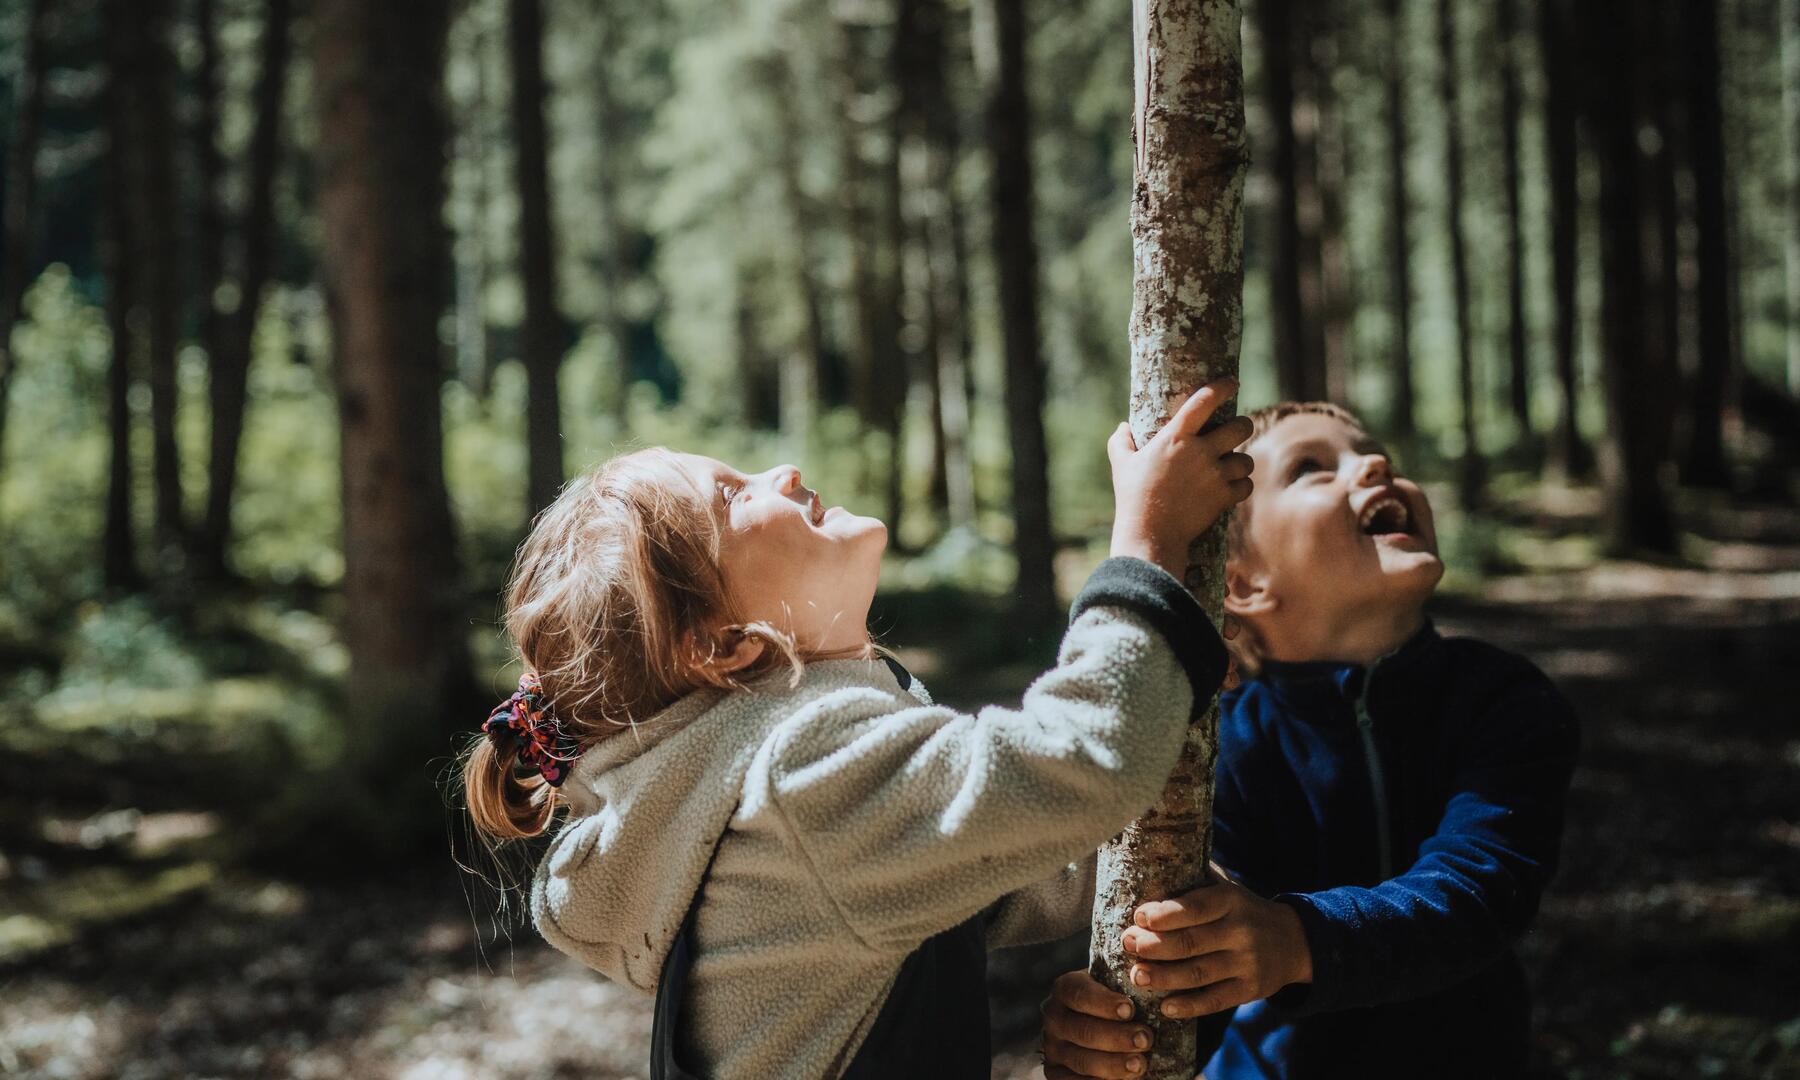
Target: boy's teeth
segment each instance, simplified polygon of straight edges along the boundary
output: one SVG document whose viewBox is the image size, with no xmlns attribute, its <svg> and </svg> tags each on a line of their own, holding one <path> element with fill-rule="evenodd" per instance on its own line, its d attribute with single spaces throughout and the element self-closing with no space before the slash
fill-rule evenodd
<svg viewBox="0 0 1800 1080">
<path fill-rule="evenodd" d="M 1392 527 L 1382 531 L 1403 531 L 1408 527 L 1409 515 L 1405 504 L 1396 498 L 1389 496 L 1374 500 L 1364 509 L 1359 519 L 1360 527 L 1367 533 L 1385 512 L 1389 512 L 1390 521 L 1385 523 Z"/>
</svg>

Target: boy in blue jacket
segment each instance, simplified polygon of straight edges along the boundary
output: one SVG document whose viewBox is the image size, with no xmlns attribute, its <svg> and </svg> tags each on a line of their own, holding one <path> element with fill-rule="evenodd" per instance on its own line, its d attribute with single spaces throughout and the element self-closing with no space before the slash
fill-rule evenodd
<svg viewBox="0 0 1800 1080">
<path fill-rule="evenodd" d="M 1531 662 L 1476 640 L 1439 637 L 1423 610 L 1442 574 L 1429 501 L 1347 411 L 1325 403 L 1285 403 L 1255 412 L 1248 443 L 1258 483 L 1231 523 L 1226 608 L 1239 625 L 1238 647 L 1254 677 L 1222 700 L 1215 798 L 1215 859 L 1236 879 L 1139 907 L 1124 939 L 1137 984 L 1166 992 L 1165 1014 L 1202 1017 L 1202 1048 L 1218 1047 L 1203 1073 L 1210 1080 L 1336 1076 L 1355 1068 L 1386 1076 L 1518 1077 L 1527 1071 L 1530 1008 L 1527 985 L 1510 943 L 1527 928 L 1556 864 L 1566 792 L 1578 748 L 1578 726 L 1564 698 Z M 1147 1029 L 1117 1018 L 1123 999 L 1076 971 L 1060 977 L 1045 1010 L 1045 1077 L 1131 1077 L 1143 1072 Z"/>
</svg>

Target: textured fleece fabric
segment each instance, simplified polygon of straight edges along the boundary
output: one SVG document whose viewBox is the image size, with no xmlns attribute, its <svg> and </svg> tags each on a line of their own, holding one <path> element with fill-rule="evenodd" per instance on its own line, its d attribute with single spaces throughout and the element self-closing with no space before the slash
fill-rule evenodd
<svg viewBox="0 0 1800 1080">
<path fill-rule="evenodd" d="M 1157 608 L 1203 625 L 1206 617 L 1173 577 L 1132 559 L 1102 563 L 1061 646 L 1056 667 L 1034 682 L 1017 708 L 988 707 L 972 715 L 932 704 L 921 688 L 903 689 L 883 662 L 856 660 L 812 663 L 791 686 L 789 674 L 773 674 L 741 692 L 695 692 L 648 721 L 587 751 L 563 787 L 573 813 L 541 862 L 532 887 L 533 918 L 546 941 L 610 978 L 650 994 L 704 873 L 706 890 L 696 916 L 696 953 L 683 1021 L 682 1057 L 714 1077 L 833 1077 L 842 1072 L 866 1037 L 906 956 L 927 939 L 986 912 L 990 946 L 1058 938 L 1081 928 L 1092 900 L 1092 850 L 1153 802 L 1178 755 L 1201 676 L 1200 693 L 1210 696 L 1224 675 L 1225 653 L 1216 635 L 1181 632 L 1185 657 L 1139 608 L 1148 589 Z M 1117 575 L 1121 585 L 1109 601 L 1105 582 Z"/>
<path fill-rule="evenodd" d="M 1341 1076 L 1351 1065 L 1382 1077 L 1519 1077 L 1527 1073 L 1530 998 L 1510 943 L 1527 928 L 1557 864 L 1565 797 L 1578 747 L 1577 721 L 1564 698 L 1531 662 L 1474 639 L 1443 638 L 1429 625 L 1373 668 L 1329 663 L 1273 663 L 1223 700 L 1215 797 L 1215 857 L 1254 890 L 1295 908 L 1312 951 L 1314 980 L 1212 1020 L 1212 1039 L 1231 1020 L 1205 1076 L 1212 1080 Z M 1371 742 L 1365 742 L 1359 719 L 1359 701 Z"/>
</svg>

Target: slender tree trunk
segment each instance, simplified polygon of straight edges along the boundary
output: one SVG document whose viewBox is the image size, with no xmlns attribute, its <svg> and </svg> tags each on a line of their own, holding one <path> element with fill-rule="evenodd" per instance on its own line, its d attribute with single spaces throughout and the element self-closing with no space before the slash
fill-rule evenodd
<svg viewBox="0 0 1800 1080">
<path fill-rule="evenodd" d="M 614 81 L 616 77 L 603 62 L 594 81 L 595 109 L 598 122 L 601 160 L 596 170 L 596 192 L 601 228 L 605 233 L 602 273 L 606 295 L 603 307 L 607 333 L 612 338 L 615 363 L 614 416 L 619 432 L 626 431 L 630 391 L 636 380 L 634 364 L 635 351 L 629 310 L 625 302 L 626 290 L 636 274 L 637 233 L 622 209 L 621 191 L 627 178 L 626 165 L 633 151 L 632 138 Z M 609 0 L 600 7 L 605 36 L 603 46 L 614 56 L 623 50 L 624 27 L 630 15 L 617 0 Z"/>
<path fill-rule="evenodd" d="M 195 75 L 193 124 L 188 134 L 193 146 L 194 167 L 200 195 L 194 213 L 193 245 L 196 276 L 193 288 L 200 339 L 211 367 L 219 352 L 222 328 L 218 307 L 218 293 L 226 281 L 225 230 L 221 212 L 225 166 L 218 145 L 219 75 L 218 17 L 215 0 L 195 0 L 193 18 L 200 47 L 199 63 Z"/>
<path fill-rule="evenodd" d="M 1391 425 L 1402 445 L 1412 442 L 1417 433 L 1415 392 L 1410 335 L 1412 292 L 1410 269 L 1410 204 L 1406 171 L 1408 150 L 1405 104 L 1406 39 L 1403 0 L 1385 0 L 1389 41 L 1386 63 L 1386 90 L 1389 119 L 1389 170 L 1390 174 L 1389 237 L 1393 331 L 1390 359 L 1393 373 L 1394 399 Z"/>
<path fill-rule="evenodd" d="M 1521 98 L 1518 67 L 1517 0 L 1497 0 L 1497 32 L 1500 38 L 1502 128 L 1507 239 L 1509 381 L 1508 402 L 1520 442 L 1529 449 L 1535 432 L 1532 424 L 1521 201 L 1520 132 Z"/>
<path fill-rule="evenodd" d="M 977 55 L 985 60 L 987 136 L 992 158 L 991 215 L 1005 356 L 1005 401 L 1011 445 L 1011 470 L 1015 552 L 1018 566 L 1014 596 L 1021 625 L 1048 633 L 1055 624 L 1054 541 L 1049 509 L 1047 443 L 1042 414 L 1046 394 L 1038 310 L 1037 250 L 1033 230 L 1034 204 L 1028 97 L 1026 92 L 1024 0 L 984 0 L 982 30 L 990 39 Z"/>
<path fill-rule="evenodd" d="M 1131 425 L 1142 446 L 1191 392 L 1206 381 L 1236 374 L 1241 339 L 1242 197 L 1246 165 L 1239 11 L 1235 3 L 1198 0 L 1134 0 L 1136 136 L 1132 222 L 1135 274 L 1132 325 Z M 1131 996 L 1156 1034 L 1145 1077 L 1191 1079 L 1208 1054 L 1197 1046 L 1194 1023 L 1162 1017 L 1155 999 L 1127 981 L 1130 963 L 1120 944 L 1136 903 L 1178 894 L 1202 881 L 1212 820 L 1212 771 L 1217 749 L 1217 705 L 1199 702 L 1182 756 L 1156 806 L 1101 849 L 1090 954 L 1092 975 Z M 1216 622 L 1222 617 L 1226 523 L 1222 518 L 1191 549 L 1186 582 Z"/>
<path fill-rule="evenodd" d="M 150 398 L 155 537 L 159 566 L 179 565 L 186 536 L 176 425 L 178 407 L 177 358 L 180 293 L 177 223 L 179 212 L 176 187 L 176 140 L 172 137 L 174 62 L 169 35 L 169 0 L 142 0 L 136 7 L 138 47 L 144 49 L 140 85 L 133 94 L 134 122 L 140 135 L 141 182 L 136 189 L 139 251 L 139 277 L 144 286 L 148 338 L 147 371 Z"/>
<path fill-rule="evenodd" d="M 35 246 L 38 142 L 42 124 L 44 75 L 46 67 L 45 23 L 49 0 L 32 0 L 26 15 L 23 42 L 23 62 L 14 85 L 15 123 L 6 163 L 8 171 L 3 217 L 4 250 L 0 252 L 0 476 L 4 473 L 5 432 L 11 384 L 15 363 L 11 340 L 31 271 Z"/>
<path fill-rule="evenodd" d="M 214 575 L 225 573 L 246 403 L 248 371 L 252 357 L 255 330 L 264 292 L 271 274 L 275 236 L 274 187 L 280 160 L 281 128 L 290 44 L 290 0 L 267 0 L 255 96 L 256 120 L 250 149 L 248 205 L 241 226 L 243 258 L 237 307 L 221 324 L 211 364 L 209 394 L 212 417 L 207 510 L 198 554 L 203 568 Z"/>
<path fill-rule="evenodd" d="M 1473 509 L 1481 504 L 1485 482 L 1485 467 L 1480 453 L 1476 412 L 1475 375 L 1469 275 L 1463 221 L 1463 155 L 1457 90 L 1464 74 L 1458 69 L 1455 27 L 1454 0 L 1439 0 L 1440 92 L 1444 110 L 1446 158 L 1447 221 L 1457 333 L 1460 417 L 1464 445 L 1458 465 L 1457 487 L 1459 502 L 1466 509 Z"/>
<path fill-rule="evenodd" d="M 1322 304 L 1320 323 L 1322 342 L 1322 389 L 1324 398 L 1348 406 L 1352 359 L 1350 326 L 1355 301 L 1346 239 L 1350 144 L 1343 123 L 1344 106 L 1337 96 L 1332 74 L 1344 63 L 1342 53 L 1348 12 L 1321 3 L 1315 11 L 1312 50 L 1312 78 L 1317 115 L 1314 153 L 1319 212 L 1319 267 Z"/>
<path fill-rule="evenodd" d="M 877 423 L 879 300 L 865 193 L 868 186 L 868 170 L 863 151 L 864 131 L 860 117 L 862 93 L 857 76 L 862 64 L 854 27 L 840 16 L 833 22 L 838 107 L 842 228 L 847 240 L 852 300 L 850 312 L 853 330 L 850 336 L 852 401 L 865 426 Z"/>
<path fill-rule="evenodd" d="M 807 444 L 817 414 L 821 382 L 828 368 L 824 330 L 824 295 L 817 271 L 816 233 L 817 219 L 812 198 L 805 191 L 801 176 L 801 152 L 807 138 L 802 130 L 795 101 L 797 91 L 788 59 L 779 55 L 768 60 L 768 80 L 779 125 L 777 159 L 793 242 L 794 285 L 801 304 L 802 316 L 800 339 L 784 349 L 782 365 L 782 427 L 785 440 L 799 453 Z"/>
<path fill-rule="evenodd" d="M 1292 118 L 1296 144 L 1295 173 L 1296 199 L 1300 242 L 1298 272 L 1302 310 L 1301 339 L 1305 363 L 1303 396 L 1311 401 L 1327 397 L 1327 291 L 1324 264 L 1326 216 L 1320 172 L 1320 145 L 1324 102 L 1327 92 L 1315 53 L 1324 16 L 1315 0 L 1295 0 L 1289 5 L 1294 21 L 1290 44 L 1295 100 Z"/>
<path fill-rule="evenodd" d="M 1270 167 L 1277 192 L 1274 239 L 1270 256 L 1270 310 L 1272 321 L 1272 340 L 1280 397 L 1304 401 L 1318 396 L 1311 391 L 1301 273 L 1302 245 L 1298 151 L 1294 122 L 1295 100 L 1293 61 L 1294 0 L 1258 0 L 1254 7 L 1264 54 L 1262 58 L 1263 92 L 1272 132 Z"/>
<path fill-rule="evenodd" d="M 520 350 L 527 377 L 528 518 L 553 502 L 564 481 L 564 468 L 558 376 L 563 352 L 563 327 L 557 305 L 555 257 L 552 238 L 543 63 L 543 22 L 541 0 L 509 0 L 509 47 L 512 75 L 511 105 L 520 207 L 520 272 L 525 304 Z"/>
<path fill-rule="evenodd" d="M 1659 479 L 1653 432 L 1654 395 L 1667 392 L 1645 377 L 1640 174 L 1637 149 L 1636 69 L 1642 42 L 1640 14 L 1629 0 L 1582 0 L 1583 62 L 1590 76 L 1586 113 L 1591 120 L 1601 175 L 1599 220 L 1601 243 L 1603 366 L 1608 409 L 1607 436 L 1601 463 L 1606 505 L 1606 539 L 1613 552 L 1674 552 L 1676 536 Z"/>
<path fill-rule="evenodd" d="M 1674 25 L 1673 12 L 1659 6 L 1642 12 L 1644 43 L 1640 70 L 1641 100 L 1645 102 L 1647 124 L 1639 126 L 1645 212 L 1641 221 L 1646 295 L 1644 368 L 1647 376 L 1661 386 L 1675 387 L 1681 384 L 1680 360 L 1682 291 L 1679 280 L 1678 233 L 1680 222 L 1677 170 L 1680 133 L 1666 73 L 1678 69 L 1682 48 Z M 1660 394 L 1652 416 L 1653 443 L 1658 461 L 1672 460 L 1679 394 Z M 1654 138 L 1644 138 L 1644 131 L 1654 132 Z"/>
<path fill-rule="evenodd" d="M 355 764 L 390 811 L 391 835 L 413 837 L 419 828 L 441 833 L 440 809 L 426 769 L 395 767 L 450 750 L 449 733 L 479 706 L 470 686 L 456 537 L 444 476 L 440 387 L 445 366 L 436 331 L 447 284 L 448 254 L 442 216 L 447 133 L 441 97 L 448 0 L 389 5 L 352 0 L 313 0 L 312 11 L 322 255 L 340 413 L 345 568 L 343 634 L 350 659 L 346 697 Z"/>
<path fill-rule="evenodd" d="M 1720 99 L 1720 68 L 1717 0 L 1689 0 L 1680 6 L 1684 47 L 1687 102 L 1691 133 L 1691 161 L 1694 177 L 1698 239 L 1698 367 L 1689 398 L 1688 440 L 1681 471 L 1684 482 L 1711 487 L 1725 487 L 1730 482 L 1723 449 L 1722 422 L 1731 370 L 1732 327 L 1728 288 L 1731 255 L 1728 247 L 1725 196 L 1726 179 Z"/>
<path fill-rule="evenodd" d="M 1539 29 L 1546 90 L 1545 119 L 1554 302 L 1553 343 L 1559 395 L 1559 407 L 1551 455 L 1563 476 L 1579 480 L 1592 474 L 1593 455 L 1579 429 L 1579 381 L 1576 337 L 1578 306 L 1576 287 L 1578 238 L 1577 111 L 1573 0 L 1539 0 Z"/>
<path fill-rule="evenodd" d="M 466 100 L 454 102 L 454 158 L 456 170 L 468 177 L 468 195 L 458 208 L 454 244 L 456 368 L 458 376 L 476 397 L 485 401 L 491 388 L 491 361 L 484 303 L 489 267 L 487 238 L 490 195 L 486 165 L 491 131 L 486 63 L 487 39 L 485 21 L 470 12 L 452 27 L 463 36 L 460 43 L 453 37 L 448 49 L 454 55 L 460 48 L 472 56 L 473 83 Z M 603 150 L 602 173 L 610 150 Z"/>
<path fill-rule="evenodd" d="M 1786 330 L 1787 365 L 1786 376 L 1789 393 L 1800 397 L 1800 0 L 1781 0 L 1781 44 L 1784 117 L 1786 205 L 1787 214 L 1785 241 L 1787 317 Z"/>
<path fill-rule="evenodd" d="M 101 13 L 108 71 L 102 100 L 108 144 L 104 165 L 102 258 L 107 284 L 106 314 L 111 338 L 107 377 L 109 445 L 108 482 L 102 544 L 103 581 L 110 590 L 131 590 L 141 586 L 133 527 L 130 393 L 135 349 L 130 317 L 135 300 L 135 244 L 131 196 L 137 173 L 130 100 L 139 83 L 140 55 L 129 10 L 137 0 L 105 0 Z"/>
<path fill-rule="evenodd" d="M 903 207 L 901 156 L 904 133 L 905 109 L 897 94 L 886 115 L 875 179 L 878 202 L 878 241 L 874 246 L 876 283 L 878 288 L 876 350 L 876 420 L 887 441 L 883 489 L 886 499 L 886 518 L 893 547 L 905 550 L 902 528 L 905 510 L 904 483 L 906 402 L 912 385 L 912 367 L 902 341 L 904 251 L 907 243 Z M 891 86 L 901 83 L 901 42 L 907 35 L 899 24 L 910 16 L 912 3 L 896 0 L 896 21 L 885 63 Z"/>
</svg>

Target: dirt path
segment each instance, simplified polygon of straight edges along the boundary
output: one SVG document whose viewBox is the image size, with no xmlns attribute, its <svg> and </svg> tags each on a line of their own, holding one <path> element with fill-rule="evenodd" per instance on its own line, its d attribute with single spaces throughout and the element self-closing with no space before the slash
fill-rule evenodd
<svg viewBox="0 0 1800 1080">
<path fill-rule="evenodd" d="M 1538 987 L 1538 1054 L 1542 1075 L 1800 1077 L 1800 521 L 1791 515 L 1737 517 L 1707 548 L 1705 568 L 1674 570 L 1619 563 L 1581 573 L 1498 579 L 1476 596 L 1441 603 L 1436 616 L 1447 632 L 1478 635 L 1531 656 L 1557 679 L 1584 718 L 1584 755 L 1572 792 L 1563 869 L 1523 950 Z M 202 1076 L 547 1078 L 644 1076 L 649 1003 L 596 978 L 530 939 L 494 944 L 491 921 L 473 916 L 451 875 L 402 871 L 357 885 L 304 886 L 226 877 L 175 908 L 110 927 L 0 973 L 0 1076 L 140 1079 Z M 995 966 L 996 1077 L 1030 1073 L 1036 1003 L 1049 976 L 1082 960 L 1082 943 L 997 955 Z"/>
</svg>

